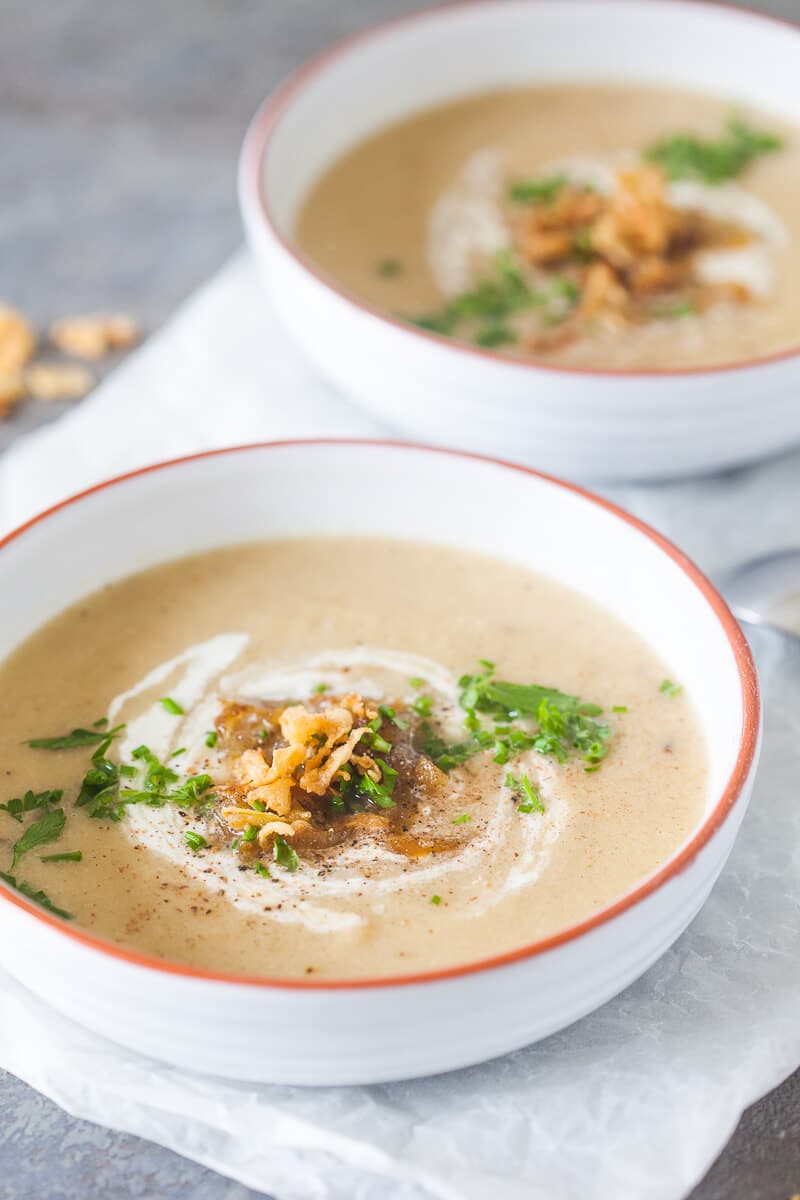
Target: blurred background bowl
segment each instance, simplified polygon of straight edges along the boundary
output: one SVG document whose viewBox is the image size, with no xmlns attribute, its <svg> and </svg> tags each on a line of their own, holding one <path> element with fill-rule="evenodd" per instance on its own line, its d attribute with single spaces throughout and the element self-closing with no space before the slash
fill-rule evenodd
<svg viewBox="0 0 800 1200">
<path fill-rule="evenodd" d="M 452 6 L 393 21 L 339 43 L 297 72 L 259 109 L 246 135 L 240 162 L 239 195 L 246 232 L 278 316 L 309 357 L 334 384 L 392 429 L 429 442 L 500 455 L 571 476 L 648 479 L 716 470 L 759 458 L 800 440 L 800 349 L 725 367 L 627 372 L 566 368 L 504 357 L 416 329 L 359 300 L 318 269 L 293 243 L 293 226 L 301 204 L 319 175 L 346 150 L 376 131 L 419 110 L 469 94 L 502 87 L 576 81 L 644 82 L 720 95 L 800 123 L 800 30 L 776 20 L 711 4 L 663 0 L 494 0 Z"/>
</svg>

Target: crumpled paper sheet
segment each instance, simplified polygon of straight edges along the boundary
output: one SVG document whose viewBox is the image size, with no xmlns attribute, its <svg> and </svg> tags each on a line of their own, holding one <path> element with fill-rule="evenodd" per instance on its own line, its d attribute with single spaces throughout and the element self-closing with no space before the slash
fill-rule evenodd
<svg viewBox="0 0 800 1200">
<path fill-rule="evenodd" d="M 53 1013 L 10 978 L 0 974 L 0 1064 L 77 1115 L 149 1138 L 281 1200 L 655 1200 L 678 1200 L 698 1181 L 728 1139 L 743 1109 L 800 1064 L 800 802 L 800 649 L 766 631 L 753 636 L 767 700 L 764 754 L 752 803 L 729 864 L 701 914 L 674 947 L 638 983 L 583 1021 L 540 1044 L 488 1064 L 437 1078 L 383 1086 L 326 1090 L 240 1085 L 172 1069 L 115 1046 Z M 178 316 L 72 414 L 18 444 L 0 463 L 0 526 L 7 528 L 82 486 L 149 461 L 215 445 L 274 437 L 386 434 L 317 379 L 269 318 L 249 261 L 240 255 L 185 306 Z M 799 540 L 800 453 L 707 481 L 607 490 L 608 494 L 675 538 L 711 573 L 756 552 Z M 103 431 L 102 456 L 97 453 L 97 428 Z"/>
</svg>

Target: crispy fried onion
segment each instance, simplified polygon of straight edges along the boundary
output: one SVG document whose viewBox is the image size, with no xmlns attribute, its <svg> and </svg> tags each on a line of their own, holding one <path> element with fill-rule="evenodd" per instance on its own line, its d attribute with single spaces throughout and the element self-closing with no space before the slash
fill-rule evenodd
<svg viewBox="0 0 800 1200">
<path fill-rule="evenodd" d="M 694 270 L 694 253 L 710 248 L 742 246 L 752 239 L 752 233 L 744 227 L 670 204 L 663 171 L 653 163 L 617 171 L 615 190 L 606 196 L 575 182 L 562 188 L 552 202 L 527 208 L 518 229 L 518 249 L 525 264 L 545 270 L 572 267 L 576 272 L 582 300 L 557 328 L 533 333 L 531 349 L 546 349 L 565 344 L 579 335 L 582 320 L 589 319 L 614 330 L 653 318 L 653 298 L 666 295 L 681 297 L 699 312 L 720 299 L 744 303 L 753 299 L 746 287 L 724 288 L 699 281 Z"/>
<path fill-rule="evenodd" d="M 258 841 L 263 848 L 276 833 L 289 838 L 310 821 L 312 815 L 294 798 L 297 787 L 310 795 L 321 797 L 330 789 L 344 768 L 349 765 L 378 783 L 381 778 L 381 766 L 368 755 L 355 753 L 363 737 L 371 732 L 368 723 L 354 728 L 355 719 L 370 721 L 378 713 L 357 694 L 331 700 L 327 706 L 315 711 L 300 704 L 285 707 L 279 717 L 280 734 L 285 743 L 275 748 L 269 763 L 262 749 L 246 749 L 236 763 L 236 774 L 246 802 L 223 807 L 220 814 L 232 829 L 238 830 L 253 826 L 259 827 Z"/>
</svg>

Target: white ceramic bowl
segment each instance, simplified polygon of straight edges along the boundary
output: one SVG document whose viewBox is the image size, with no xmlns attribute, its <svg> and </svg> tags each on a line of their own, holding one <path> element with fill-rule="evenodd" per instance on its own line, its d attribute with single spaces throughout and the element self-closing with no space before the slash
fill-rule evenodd
<svg viewBox="0 0 800 1200">
<path fill-rule="evenodd" d="M 300 204 L 323 169 L 358 140 L 416 110 L 472 92 L 512 85 L 577 80 L 632 80 L 721 94 L 800 123 L 800 30 L 785 23 L 718 5 L 671 0 L 494 0 L 451 6 L 394 21 L 335 46 L 299 71 L 262 106 L 247 132 L 240 164 L 240 201 L 247 235 L 278 315 L 309 356 L 332 381 L 395 430 L 424 441 L 506 456 L 572 477 L 622 477 L 644 479 L 718 469 L 761 457 L 800 440 L 800 331 L 797 350 L 726 368 L 636 372 L 565 369 L 521 359 L 511 360 L 413 328 L 349 294 L 301 253 L 291 237 Z"/>
<path fill-rule="evenodd" d="M 166 963 L 114 945 L 54 917 L 0 885 L 0 963 L 49 1003 L 108 1038 L 181 1066 L 239 1078 L 306 1084 L 383 1081 L 443 1071 L 495 1056 L 552 1033 L 598 1006 L 634 980 L 672 943 L 699 910 L 728 855 L 749 798 L 759 743 L 759 697 L 753 663 L 742 633 L 719 595 L 693 565 L 664 539 L 615 507 L 567 484 L 499 462 L 413 446 L 347 442 L 271 444 L 212 452 L 143 470 L 99 486 L 43 514 L 0 544 L 0 593 L 4 601 L 0 657 L 69 603 L 113 579 L 177 556 L 252 539 L 305 534 L 377 534 L 437 542 L 489 553 L 533 568 L 602 603 L 646 639 L 662 657 L 671 675 L 685 683 L 697 707 L 711 762 L 706 816 L 671 860 L 609 908 L 545 941 L 485 961 L 409 977 L 350 982 L 238 978 Z M 302 1038 L 260 1038 L 252 1031 L 285 1028 L 289 1020 Z M 441 496 L 458 497 L 458 503 L 444 506 Z M 335 507 L 319 502 L 336 493 Z"/>
</svg>

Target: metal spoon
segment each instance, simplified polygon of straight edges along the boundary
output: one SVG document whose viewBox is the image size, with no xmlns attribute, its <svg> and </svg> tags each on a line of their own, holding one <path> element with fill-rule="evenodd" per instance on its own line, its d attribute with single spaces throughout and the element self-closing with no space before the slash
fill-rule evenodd
<svg viewBox="0 0 800 1200">
<path fill-rule="evenodd" d="M 789 548 L 747 561 L 729 570 L 718 578 L 720 588 L 738 620 L 745 623 L 769 628 L 791 637 L 800 638 L 800 548 Z M 790 602 L 796 596 L 796 603 L 792 606 Z"/>
</svg>

